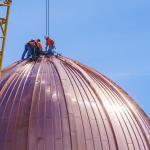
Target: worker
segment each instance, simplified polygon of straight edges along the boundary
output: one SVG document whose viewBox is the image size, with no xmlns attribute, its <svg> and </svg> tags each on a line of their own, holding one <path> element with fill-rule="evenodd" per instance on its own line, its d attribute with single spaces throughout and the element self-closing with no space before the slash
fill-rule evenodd
<svg viewBox="0 0 150 150">
<path fill-rule="evenodd" d="M 32 40 L 30 40 L 25 46 L 24 52 L 23 52 L 22 56 L 22 60 L 24 60 L 27 53 L 27 57 L 25 58 L 27 58 L 31 57 L 32 53 Z"/>
<path fill-rule="evenodd" d="M 41 40 L 39 39 L 37 39 L 36 42 L 37 47 L 40 49 L 41 52 L 43 49 L 41 42 Z"/>
<path fill-rule="evenodd" d="M 46 45 L 46 54 L 54 55 L 53 50 L 55 47 L 55 42 L 50 38 L 46 36 L 45 35 Z"/>
<path fill-rule="evenodd" d="M 37 51 L 36 41 L 32 39 L 33 40 L 30 40 L 28 44 L 30 48 L 30 56 L 28 58 L 30 57 L 34 60 L 36 60 L 38 55 L 38 51 L 37 53 L 38 49 Z"/>
<path fill-rule="evenodd" d="M 44 55 L 42 54 L 44 54 L 43 48 L 41 42 L 41 40 L 39 39 L 36 40 L 36 45 L 40 52 L 40 54 Z"/>
<path fill-rule="evenodd" d="M 37 61 L 40 56 L 42 49 L 42 45 L 40 41 L 40 39 L 39 39 L 36 41 L 33 40 L 32 43 L 32 59 L 36 61 L 36 59 Z"/>
</svg>

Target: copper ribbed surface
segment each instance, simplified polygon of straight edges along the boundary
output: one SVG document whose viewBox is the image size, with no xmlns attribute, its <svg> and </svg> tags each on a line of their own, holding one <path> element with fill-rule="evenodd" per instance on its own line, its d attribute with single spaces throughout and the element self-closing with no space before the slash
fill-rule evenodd
<svg viewBox="0 0 150 150">
<path fill-rule="evenodd" d="M 101 74 L 77 62 L 64 57 L 49 57 L 51 58 L 43 57 L 36 62 L 25 61 L 14 64 L 5 70 L 3 71 L 0 83 L 0 150 L 150 150 L 150 120 L 144 112 L 131 97 L 110 80 Z"/>
</svg>

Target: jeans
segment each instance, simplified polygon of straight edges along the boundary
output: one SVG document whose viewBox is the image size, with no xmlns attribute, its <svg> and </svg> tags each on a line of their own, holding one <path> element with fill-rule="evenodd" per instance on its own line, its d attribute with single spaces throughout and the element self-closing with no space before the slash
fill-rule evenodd
<svg viewBox="0 0 150 150">
<path fill-rule="evenodd" d="M 55 47 L 54 46 L 50 46 L 49 48 L 48 46 L 48 51 L 45 53 L 48 54 L 53 55 L 53 50 Z"/>
<path fill-rule="evenodd" d="M 30 47 L 27 43 L 25 46 L 25 49 L 22 55 L 22 61 L 24 59 L 26 54 L 27 54 L 27 57 L 25 58 L 29 58 L 32 54 L 32 52 Z"/>
</svg>

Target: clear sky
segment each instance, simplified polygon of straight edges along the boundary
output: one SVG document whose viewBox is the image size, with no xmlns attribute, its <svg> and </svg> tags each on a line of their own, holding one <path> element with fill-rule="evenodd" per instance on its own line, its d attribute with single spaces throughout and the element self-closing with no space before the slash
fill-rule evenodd
<svg viewBox="0 0 150 150">
<path fill-rule="evenodd" d="M 150 117 L 150 21 L 149 17 L 150 13 L 150 0 L 124 0 L 126 1 L 118 0 L 50 0 L 51 5 L 50 16 L 50 33 L 56 42 L 57 51 L 61 52 L 65 56 L 75 59 L 95 69 L 104 74 L 121 86 L 126 91 L 139 103 Z M 43 39 L 45 32 L 45 1 L 41 0 L 13 0 L 11 11 L 5 57 L 4 66 L 6 66 L 20 59 L 25 43 L 32 38 L 39 38 Z"/>
</svg>

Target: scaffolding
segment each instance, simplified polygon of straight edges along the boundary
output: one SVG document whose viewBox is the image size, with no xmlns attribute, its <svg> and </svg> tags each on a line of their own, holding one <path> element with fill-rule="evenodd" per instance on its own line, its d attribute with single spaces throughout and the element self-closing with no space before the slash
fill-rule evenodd
<svg viewBox="0 0 150 150">
<path fill-rule="evenodd" d="M 1 9 L 0 16 L 0 73 L 2 69 L 2 67 L 3 62 L 5 47 L 6 39 L 8 24 L 8 22 L 10 11 L 11 0 L 6 0 L 4 1 L 0 1 L 0 11 Z"/>
</svg>

